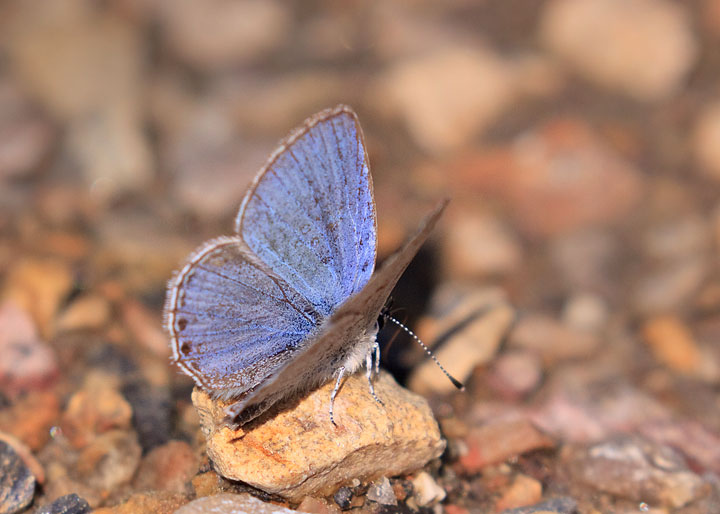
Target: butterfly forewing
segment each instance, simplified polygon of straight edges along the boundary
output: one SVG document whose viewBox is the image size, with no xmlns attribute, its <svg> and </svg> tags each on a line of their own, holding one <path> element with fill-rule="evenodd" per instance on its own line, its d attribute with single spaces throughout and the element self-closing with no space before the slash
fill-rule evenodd
<svg viewBox="0 0 720 514">
<path fill-rule="evenodd" d="M 321 321 L 321 317 L 308 302 L 271 271 L 250 252 L 240 237 L 213 240 L 200 247 L 171 282 L 165 308 L 166 326 L 171 336 L 174 360 L 201 385 L 218 396 L 231 397 L 257 385 L 282 363 L 286 354 L 294 351 Z"/>
<path fill-rule="evenodd" d="M 366 284 L 373 271 L 376 248 L 376 226 L 373 193 L 362 134 L 355 115 L 348 107 L 340 107 L 318 113 L 284 141 L 258 176 L 245 197 L 236 221 L 236 230 L 256 255 L 271 269 L 311 303 L 319 313 L 328 317 L 335 308 Z"/>
</svg>

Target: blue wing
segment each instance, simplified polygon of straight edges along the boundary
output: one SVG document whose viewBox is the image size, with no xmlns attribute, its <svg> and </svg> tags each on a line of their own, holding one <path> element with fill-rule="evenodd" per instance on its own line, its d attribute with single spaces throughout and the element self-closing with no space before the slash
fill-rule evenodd
<svg viewBox="0 0 720 514">
<path fill-rule="evenodd" d="M 374 201 L 364 142 L 356 116 L 349 107 L 340 106 L 322 112 L 309 119 L 283 142 L 257 177 L 245 197 L 236 220 L 236 230 L 250 248 L 266 265 L 313 305 L 317 313 L 328 316 L 342 303 L 367 283 L 373 271 L 376 251 L 376 222 Z"/>
<path fill-rule="evenodd" d="M 286 360 L 286 355 L 294 350 L 321 323 L 321 317 L 309 303 L 254 256 L 239 237 L 217 239 L 206 243 L 193 254 L 183 269 L 171 280 L 165 307 L 165 324 L 170 335 L 174 359 L 183 370 L 194 378 L 196 383 L 220 397 L 229 398 L 253 388 Z"/>
</svg>

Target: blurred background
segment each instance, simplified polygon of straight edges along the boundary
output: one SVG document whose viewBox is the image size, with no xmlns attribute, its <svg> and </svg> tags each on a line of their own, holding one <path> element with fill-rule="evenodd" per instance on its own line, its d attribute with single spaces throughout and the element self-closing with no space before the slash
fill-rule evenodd
<svg viewBox="0 0 720 514">
<path fill-rule="evenodd" d="M 431 344 L 440 341 L 440 361 L 468 383 L 469 393 L 452 396 L 443 376 L 423 363 L 422 352 L 398 337 L 384 361 L 405 384 L 429 397 L 450 444 L 449 456 L 436 477 L 447 492 L 445 506 L 495 505 L 519 475 L 535 481 L 526 487 L 534 501 L 571 490 L 586 512 L 632 509 L 645 500 L 662 511 L 711 512 L 718 508 L 720 461 L 720 276 L 718 268 L 720 225 L 720 4 L 714 0 L 478 0 L 367 2 L 240 0 L 91 0 L 30 2 L 1 0 L 0 9 L 0 431 L 22 441 L 46 469 L 36 505 L 76 491 L 93 505 L 113 505 L 139 486 L 136 471 L 149 451 L 181 440 L 193 452 L 199 448 L 196 416 L 190 404 L 191 381 L 172 368 L 160 317 L 167 279 L 193 248 L 206 239 L 232 232 L 232 221 L 248 183 L 281 138 L 314 112 L 343 102 L 356 109 L 366 137 L 378 206 L 380 260 L 396 248 L 428 209 L 444 196 L 453 199 L 447 214 L 397 289 L 394 303 Z M 492 463 L 473 461 L 473 449 L 498 446 L 481 427 L 520 417 L 554 437 L 553 449 L 518 462 L 505 475 L 487 474 Z M 652 463 L 642 469 L 664 486 L 656 491 L 633 475 L 604 474 L 586 445 L 613 444 L 616 436 L 646 455 L 671 451 L 678 475 L 656 477 Z M 76 458 L 110 428 L 120 432 L 131 456 L 101 472 Z M 189 480 L 201 465 L 193 461 L 184 478 Z M 681 488 L 671 498 L 658 491 Z M 513 425 L 490 435 L 512 434 Z"/>
</svg>

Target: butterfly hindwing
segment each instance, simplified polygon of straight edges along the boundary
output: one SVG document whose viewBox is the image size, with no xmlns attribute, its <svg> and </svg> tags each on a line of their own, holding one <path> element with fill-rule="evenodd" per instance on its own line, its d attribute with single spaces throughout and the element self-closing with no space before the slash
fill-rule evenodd
<svg viewBox="0 0 720 514">
<path fill-rule="evenodd" d="M 204 388 L 217 396 L 227 398 L 236 396 L 264 380 L 287 359 L 287 355 L 297 349 L 321 321 L 321 317 L 307 301 L 273 273 L 249 251 L 241 239 L 224 237 L 205 243 L 191 257 L 186 265 L 171 281 L 165 308 L 166 326 L 171 338 L 174 360 Z"/>
</svg>

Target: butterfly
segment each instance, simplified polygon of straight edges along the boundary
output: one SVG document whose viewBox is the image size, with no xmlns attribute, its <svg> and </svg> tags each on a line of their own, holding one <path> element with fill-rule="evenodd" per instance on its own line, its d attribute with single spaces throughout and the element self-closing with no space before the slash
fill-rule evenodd
<svg viewBox="0 0 720 514">
<path fill-rule="evenodd" d="M 253 420 L 283 400 L 305 393 L 336 377 L 336 386 L 330 401 L 330 420 L 334 423 L 332 405 L 343 375 L 366 365 L 370 391 L 373 396 L 371 369 L 378 366 L 377 319 L 392 289 L 440 217 L 448 201 L 442 202 L 426 216 L 413 236 L 374 273 L 376 254 L 376 210 L 365 142 L 355 112 L 344 104 L 315 114 L 283 140 L 250 185 L 235 220 L 235 234 L 210 240 L 197 248 L 169 282 L 164 310 L 164 323 L 170 339 L 174 363 L 214 398 L 234 401 L 226 409 L 228 423 L 237 427 Z"/>
</svg>

